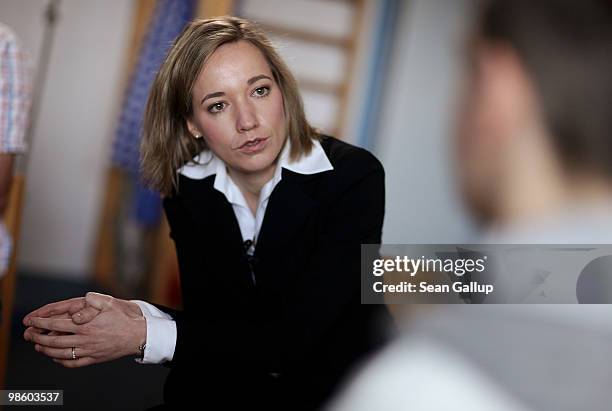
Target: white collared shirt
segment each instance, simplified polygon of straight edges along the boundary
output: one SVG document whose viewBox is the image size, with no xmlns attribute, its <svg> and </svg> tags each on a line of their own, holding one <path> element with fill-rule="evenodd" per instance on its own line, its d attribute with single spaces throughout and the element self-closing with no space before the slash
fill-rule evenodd
<svg viewBox="0 0 612 411">
<path fill-rule="evenodd" d="M 258 233 L 261 227 L 270 196 L 277 184 L 282 180 L 282 168 L 301 174 L 313 174 L 333 170 L 333 167 L 319 142 L 313 140 L 313 147 L 309 155 L 304 155 L 297 161 L 291 162 L 289 155 L 291 147 L 288 139 L 281 153 L 273 177 L 262 187 L 255 215 L 251 211 L 241 191 L 228 174 L 225 163 L 210 151 L 203 151 L 190 162 L 177 171 L 190 179 L 203 179 L 215 174 L 214 188 L 225 195 L 232 207 L 239 225 L 243 241 L 250 240 L 254 243 L 248 252 L 253 253 L 256 246 Z M 147 325 L 147 341 L 143 359 L 135 361 L 142 363 L 161 363 L 172 360 L 175 350 L 177 334 L 175 322 L 169 314 L 146 302 L 138 300 L 132 300 L 139 305 L 145 317 Z"/>
</svg>

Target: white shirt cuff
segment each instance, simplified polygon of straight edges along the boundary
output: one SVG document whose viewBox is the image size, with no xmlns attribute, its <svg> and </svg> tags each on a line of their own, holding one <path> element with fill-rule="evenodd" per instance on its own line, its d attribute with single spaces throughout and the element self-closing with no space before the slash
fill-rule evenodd
<svg viewBox="0 0 612 411">
<path fill-rule="evenodd" d="M 143 359 L 135 359 L 136 362 L 144 364 L 158 364 L 172 360 L 175 351 L 177 334 L 176 323 L 169 314 L 146 302 L 138 300 L 130 300 L 137 303 L 145 317 L 147 330 L 146 346 Z"/>
</svg>

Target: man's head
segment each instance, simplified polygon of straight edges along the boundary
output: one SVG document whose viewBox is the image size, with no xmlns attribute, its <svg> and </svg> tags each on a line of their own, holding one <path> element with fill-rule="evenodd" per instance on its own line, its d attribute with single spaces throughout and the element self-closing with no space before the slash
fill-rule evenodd
<svg viewBox="0 0 612 411">
<path fill-rule="evenodd" d="M 538 0 L 530 2 L 506 0 L 484 2 L 469 48 L 470 65 L 467 91 L 464 102 L 457 148 L 462 190 L 470 207 L 480 219 L 486 222 L 504 218 L 501 214 L 513 213 L 506 208 L 516 206 L 543 212 L 566 191 L 568 182 L 592 179 L 606 180 L 612 178 L 612 2 L 608 0 L 577 1 L 569 0 Z"/>
</svg>

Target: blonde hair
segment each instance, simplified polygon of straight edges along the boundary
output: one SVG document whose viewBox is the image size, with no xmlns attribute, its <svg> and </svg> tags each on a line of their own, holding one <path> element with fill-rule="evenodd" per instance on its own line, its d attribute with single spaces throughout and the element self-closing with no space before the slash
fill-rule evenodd
<svg viewBox="0 0 612 411">
<path fill-rule="evenodd" d="M 286 132 L 291 142 L 290 158 L 295 161 L 303 154 L 308 154 L 312 148 L 312 139 L 319 139 L 316 131 L 306 120 L 302 102 L 295 79 L 269 40 L 253 22 L 241 18 L 226 16 L 213 19 L 195 20 L 188 25 L 173 43 L 152 84 L 144 115 L 141 148 L 141 174 L 146 185 L 166 195 L 179 188 L 177 170 L 202 151 L 208 149 L 204 139 L 195 139 L 188 130 L 186 120 L 192 116 L 192 92 L 193 86 L 203 66 L 216 49 L 226 43 L 244 40 L 258 48 L 268 62 L 274 78 L 282 94 L 286 121 Z"/>
</svg>

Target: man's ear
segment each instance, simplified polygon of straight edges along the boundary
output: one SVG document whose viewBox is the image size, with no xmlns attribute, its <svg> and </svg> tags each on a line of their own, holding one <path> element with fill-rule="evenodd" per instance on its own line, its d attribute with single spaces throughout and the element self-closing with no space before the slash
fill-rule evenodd
<svg viewBox="0 0 612 411">
<path fill-rule="evenodd" d="M 530 75 L 524 63 L 514 49 L 508 45 L 500 44 L 480 46 L 477 60 L 479 76 L 479 86 L 489 108 L 495 111 L 494 116 L 499 125 L 508 130 L 531 123 L 538 114 L 538 106 L 537 93 Z"/>
</svg>

